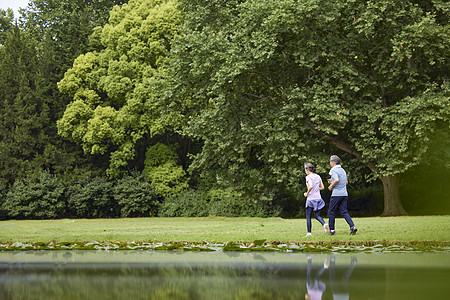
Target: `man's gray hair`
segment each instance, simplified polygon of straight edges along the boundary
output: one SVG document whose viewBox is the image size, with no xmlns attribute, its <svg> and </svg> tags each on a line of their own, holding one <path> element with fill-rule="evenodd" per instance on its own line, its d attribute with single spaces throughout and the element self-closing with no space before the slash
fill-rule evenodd
<svg viewBox="0 0 450 300">
<path fill-rule="evenodd" d="M 330 161 L 333 161 L 336 165 L 340 165 L 341 164 L 341 160 L 337 155 L 333 155 L 330 157 Z"/>
</svg>

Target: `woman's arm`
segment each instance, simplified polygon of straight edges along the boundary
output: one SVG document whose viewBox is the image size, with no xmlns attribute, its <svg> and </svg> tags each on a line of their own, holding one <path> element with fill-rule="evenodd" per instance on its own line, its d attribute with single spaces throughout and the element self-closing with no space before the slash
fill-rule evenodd
<svg viewBox="0 0 450 300">
<path fill-rule="evenodd" d="M 307 192 L 304 193 L 304 195 L 306 198 L 309 194 L 313 187 L 312 183 L 309 179 L 307 182 L 308 189 Z"/>
</svg>

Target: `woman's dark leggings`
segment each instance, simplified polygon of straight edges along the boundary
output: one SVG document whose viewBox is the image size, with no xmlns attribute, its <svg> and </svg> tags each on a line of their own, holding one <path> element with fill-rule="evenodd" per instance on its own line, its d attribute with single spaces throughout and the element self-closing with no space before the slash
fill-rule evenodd
<svg viewBox="0 0 450 300">
<path fill-rule="evenodd" d="M 311 233 L 312 224 L 311 223 L 311 218 L 313 210 L 314 209 L 310 207 L 306 207 L 307 228 L 308 233 Z M 320 210 L 316 211 L 314 211 L 314 217 L 323 225 L 326 223 L 320 215 Z"/>
</svg>

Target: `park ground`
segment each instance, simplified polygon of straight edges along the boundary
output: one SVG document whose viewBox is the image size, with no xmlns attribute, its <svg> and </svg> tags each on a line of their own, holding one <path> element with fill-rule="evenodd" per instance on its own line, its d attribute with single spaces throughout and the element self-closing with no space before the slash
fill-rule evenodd
<svg viewBox="0 0 450 300">
<path fill-rule="evenodd" d="M 388 217 L 354 218 L 355 225 L 359 228 L 357 234 L 353 236 L 349 235 L 349 227 L 341 217 L 336 220 L 336 236 L 324 235 L 323 227 L 313 219 L 312 237 L 306 237 L 306 219 L 256 218 L 245 217 L 239 218 L 213 217 L 199 218 L 135 218 L 113 219 L 71 219 L 49 220 L 12 220 L 0 222 L 0 250 L 16 249 L 10 246 L 16 243 L 32 245 L 65 245 L 74 249 L 89 242 L 102 243 L 169 244 L 179 244 L 183 245 L 213 243 L 220 244 L 233 243 L 243 245 L 248 245 L 255 241 L 265 244 L 279 244 L 335 246 L 344 245 L 349 246 L 370 246 L 377 245 L 390 246 L 395 245 L 403 247 L 438 247 L 449 250 L 450 245 L 450 216 L 404 216 L 400 217 Z"/>
</svg>

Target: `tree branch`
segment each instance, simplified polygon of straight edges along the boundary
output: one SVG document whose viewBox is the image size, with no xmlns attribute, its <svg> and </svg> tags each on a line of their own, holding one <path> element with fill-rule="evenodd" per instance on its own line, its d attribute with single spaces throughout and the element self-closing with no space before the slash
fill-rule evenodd
<svg viewBox="0 0 450 300">
<path fill-rule="evenodd" d="M 270 86 L 275 89 L 277 93 L 278 93 L 280 97 L 286 100 L 286 99 L 284 96 L 282 91 L 273 83 L 271 79 L 264 74 L 258 71 L 254 70 L 248 70 L 248 72 L 254 74 L 258 75 Z"/>
<path fill-rule="evenodd" d="M 362 154 L 354 150 L 351 146 L 340 140 L 335 137 L 330 136 L 323 132 L 317 129 L 312 123 L 308 121 L 308 125 L 312 132 L 315 134 L 324 136 L 327 139 L 334 145 L 338 148 L 358 158 L 360 158 Z M 373 162 L 369 162 L 365 164 L 367 165 L 367 166 L 370 170 L 375 171 L 376 169 L 375 164 L 371 163 Z"/>
</svg>

